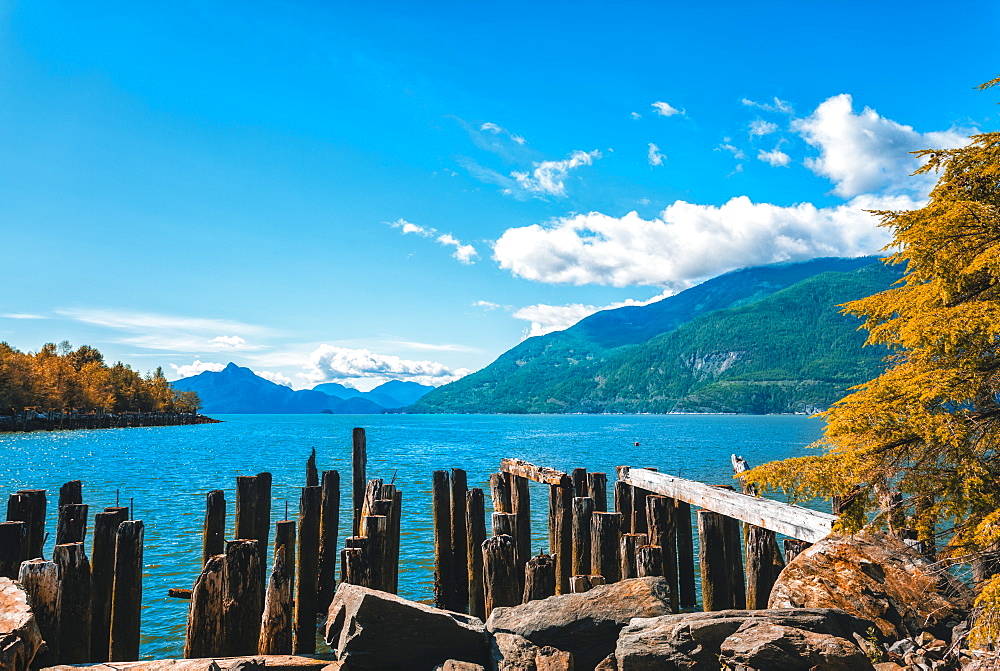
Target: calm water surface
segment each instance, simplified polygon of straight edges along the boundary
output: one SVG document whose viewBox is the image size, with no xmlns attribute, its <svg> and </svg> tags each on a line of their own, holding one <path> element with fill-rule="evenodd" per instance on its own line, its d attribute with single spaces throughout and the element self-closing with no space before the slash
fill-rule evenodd
<svg viewBox="0 0 1000 671">
<path fill-rule="evenodd" d="M 803 447 L 820 437 L 821 421 L 800 416 L 632 415 L 507 416 L 431 415 L 230 415 L 222 424 L 0 435 L 0 493 L 6 495 L 23 488 L 48 489 L 48 540 L 45 556 L 51 558 L 59 487 L 68 480 L 82 479 L 90 515 L 115 502 L 117 492 L 123 505 L 134 499 L 135 517 L 145 524 L 145 562 L 141 656 L 145 659 L 182 656 L 187 602 L 165 596 L 169 587 L 191 588 L 200 570 L 201 537 L 206 491 L 226 490 L 230 535 L 234 526 L 235 476 L 270 471 L 273 475 L 273 521 L 284 519 L 286 501 L 290 518 L 296 518 L 300 487 L 305 486 L 305 462 L 315 447 L 319 470 L 340 470 L 342 483 L 341 539 L 350 534 L 350 492 L 351 428 L 362 425 L 368 434 L 368 477 L 394 478 L 403 495 L 400 595 L 427 602 L 433 596 L 433 536 L 431 524 L 430 491 L 431 471 L 456 467 L 466 469 L 470 487 L 483 487 L 489 508 L 488 479 L 503 457 L 515 457 L 567 471 L 577 466 L 608 473 L 610 486 L 617 465 L 647 466 L 695 480 L 719 484 L 731 482 L 730 453 L 742 454 L 751 464 L 805 454 Z M 547 548 L 547 488 L 532 483 L 533 547 Z M 89 553 L 93 526 L 85 542 Z"/>
</svg>

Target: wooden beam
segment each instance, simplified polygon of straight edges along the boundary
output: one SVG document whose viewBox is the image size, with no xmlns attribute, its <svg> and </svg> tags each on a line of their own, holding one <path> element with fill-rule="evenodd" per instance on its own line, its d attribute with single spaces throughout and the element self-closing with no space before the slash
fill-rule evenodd
<svg viewBox="0 0 1000 671">
<path fill-rule="evenodd" d="M 569 486 L 573 483 L 569 474 L 547 467 L 535 465 L 519 459 L 502 459 L 501 464 L 501 471 L 532 480 L 540 483 L 552 485 Z"/>
<path fill-rule="evenodd" d="M 639 468 L 624 467 L 621 473 L 621 479 L 631 485 L 686 502 L 717 513 L 798 539 L 814 543 L 831 533 L 836 516 L 764 498 L 751 496 L 670 475 Z"/>
</svg>

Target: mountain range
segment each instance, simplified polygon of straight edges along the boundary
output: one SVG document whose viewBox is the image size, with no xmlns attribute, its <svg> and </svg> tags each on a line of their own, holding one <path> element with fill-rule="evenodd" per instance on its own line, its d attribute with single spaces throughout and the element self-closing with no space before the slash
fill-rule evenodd
<svg viewBox="0 0 1000 671">
<path fill-rule="evenodd" d="M 595 313 L 567 329 L 523 341 L 482 370 L 434 390 L 404 410 L 413 413 L 722 412 L 755 413 L 813 412 L 830 406 L 852 386 L 877 376 L 887 352 L 883 347 L 864 347 L 865 335 L 857 330 L 861 320 L 841 314 L 839 305 L 886 289 L 902 276 L 898 267 L 886 266 L 873 257 L 847 259 L 831 258 L 751 268 L 728 273 L 649 305 L 624 307 Z"/>
<path fill-rule="evenodd" d="M 363 392 L 335 383 L 320 384 L 309 390 L 294 390 L 256 375 L 252 370 L 229 363 L 221 372 L 208 371 L 170 383 L 176 390 L 197 392 L 202 402 L 201 412 L 208 414 L 242 414 L 269 413 L 288 414 L 311 413 L 354 414 L 376 414 L 410 405 L 434 388 L 407 381 L 390 381 L 368 392 Z"/>
</svg>

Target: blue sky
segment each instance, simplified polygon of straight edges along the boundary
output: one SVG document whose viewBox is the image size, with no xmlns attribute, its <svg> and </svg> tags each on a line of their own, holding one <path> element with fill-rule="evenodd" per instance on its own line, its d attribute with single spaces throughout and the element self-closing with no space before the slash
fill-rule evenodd
<svg viewBox="0 0 1000 671">
<path fill-rule="evenodd" d="M 0 340 L 32 352 L 50 340 L 90 344 L 144 372 L 161 365 L 171 379 L 234 361 L 297 388 L 334 380 L 367 389 L 390 378 L 440 384 L 483 366 L 528 335 L 565 327 L 599 307 L 652 300 L 729 270 L 761 263 L 876 252 L 887 240 L 863 209 L 919 207 L 931 182 L 906 176 L 917 167 L 908 150 L 959 145 L 970 132 L 997 130 L 997 93 L 973 88 L 999 74 L 1000 5 L 996 2 L 682 3 L 665 2 L 401 3 L 258 2 L 66 3 L 35 1 L 0 3 L 0 278 Z"/>
</svg>

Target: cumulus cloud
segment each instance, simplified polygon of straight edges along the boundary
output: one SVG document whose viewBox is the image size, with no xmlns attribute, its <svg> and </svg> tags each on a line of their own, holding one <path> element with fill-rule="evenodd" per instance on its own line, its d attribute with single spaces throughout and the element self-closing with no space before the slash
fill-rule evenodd
<svg viewBox="0 0 1000 671">
<path fill-rule="evenodd" d="M 642 116 L 642 115 L 636 112 L 631 112 L 630 114 L 630 118 L 634 120 L 639 120 Z"/>
<path fill-rule="evenodd" d="M 341 382 L 345 380 L 372 379 L 384 381 L 393 380 L 413 381 L 421 384 L 437 386 L 451 382 L 469 374 L 470 370 L 463 368 L 454 370 L 438 362 L 406 360 L 393 355 L 378 354 L 367 349 L 353 349 L 324 344 L 317 348 L 309 355 L 308 364 L 300 375 L 312 385 L 325 382 Z"/>
<path fill-rule="evenodd" d="M 648 162 L 650 166 L 658 166 L 662 165 L 666 157 L 660 151 L 659 147 L 651 141 L 648 145 Z"/>
<path fill-rule="evenodd" d="M 451 246 L 456 249 L 452 254 L 453 258 L 457 259 L 461 264 L 470 265 L 475 263 L 475 258 L 478 257 L 478 252 L 472 245 L 464 244 L 450 234 L 444 234 L 437 237 L 437 242 L 445 246 Z"/>
<path fill-rule="evenodd" d="M 226 364 L 213 362 L 205 362 L 195 359 L 192 363 L 179 366 L 173 363 L 169 364 L 178 379 L 194 376 L 206 371 L 219 372 L 225 368 Z"/>
<path fill-rule="evenodd" d="M 507 229 L 494 245 L 494 258 L 501 267 L 522 278 L 553 284 L 600 284 L 620 287 L 637 285 L 658 286 L 680 291 L 696 282 L 736 268 L 786 261 L 798 261 L 823 256 L 859 256 L 876 252 L 890 240 L 886 231 L 874 225 L 873 217 L 864 209 L 910 209 L 919 204 L 907 196 L 885 197 L 861 196 L 841 206 L 822 208 L 806 203 L 786 207 L 754 202 L 742 195 L 720 206 L 699 205 L 677 200 L 653 220 L 642 219 L 635 211 L 619 218 L 595 212 L 554 219 L 547 224 Z"/>
<path fill-rule="evenodd" d="M 761 103 L 745 98 L 741 99 L 742 105 L 756 108 L 770 112 L 778 112 L 788 114 L 792 114 L 794 111 L 790 103 L 779 99 L 778 97 L 773 97 L 773 103 Z"/>
<path fill-rule="evenodd" d="M 652 106 L 658 115 L 667 117 L 683 113 L 681 111 L 675 108 L 666 102 L 660 101 L 652 103 Z"/>
<path fill-rule="evenodd" d="M 414 234 L 423 237 L 431 237 L 436 234 L 436 230 L 432 228 L 420 226 L 401 218 L 393 222 L 385 222 L 393 228 L 400 229 L 402 234 Z"/>
<path fill-rule="evenodd" d="M 735 159 L 742 160 L 747 158 L 743 150 L 731 144 L 732 139 L 728 137 L 725 137 L 723 143 L 716 147 L 714 151 L 724 151 L 732 154 Z"/>
<path fill-rule="evenodd" d="M 521 172 L 515 171 L 511 173 L 518 186 L 531 193 L 561 197 L 566 197 L 565 181 L 570 170 L 583 166 L 591 165 L 593 161 L 601 158 L 601 153 L 597 150 L 586 152 L 576 149 L 566 159 L 559 161 L 545 161 L 534 163 L 533 168 L 530 172 Z"/>
<path fill-rule="evenodd" d="M 216 346 L 219 350 L 232 349 L 243 349 L 247 346 L 247 341 L 241 337 L 233 335 L 234 336 L 218 336 L 210 340 L 209 343 Z"/>
<path fill-rule="evenodd" d="M 811 145 L 819 150 L 820 156 L 806 159 L 805 165 L 816 174 L 830 179 L 835 185 L 833 193 L 844 198 L 880 191 L 926 195 L 937 176 L 927 175 L 916 178 L 909 177 L 920 165 L 909 152 L 925 148 L 954 148 L 968 144 L 968 133 L 952 130 L 940 132 L 919 133 L 911 127 L 881 116 L 873 109 L 866 107 L 859 113 L 854 113 L 852 96 L 841 93 L 822 102 L 810 116 L 794 121 L 792 127 Z"/>
<path fill-rule="evenodd" d="M 774 150 L 768 151 L 760 150 L 757 156 L 758 159 L 775 167 L 787 167 L 791 160 L 790 156 L 776 148 Z"/>
<path fill-rule="evenodd" d="M 275 372 L 264 370 L 257 370 L 259 371 L 254 371 L 256 375 L 277 384 L 288 387 L 293 387 L 292 379 L 279 372 Z"/>
<path fill-rule="evenodd" d="M 558 305 L 539 304 L 527 306 L 519 309 L 512 314 L 514 318 L 530 322 L 530 326 L 523 334 L 525 338 L 544 335 L 552 332 L 566 329 L 588 316 L 600 311 L 628 306 L 642 306 L 661 300 L 673 293 L 668 291 L 644 301 L 629 299 L 603 306 L 597 306 L 580 304 Z"/>
<path fill-rule="evenodd" d="M 777 124 L 758 118 L 750 122 L 749 126 L 750 130 L 750 135 L 761 137 L 768 134 L 776 132 L 778 128 Z"/>
</svg>

